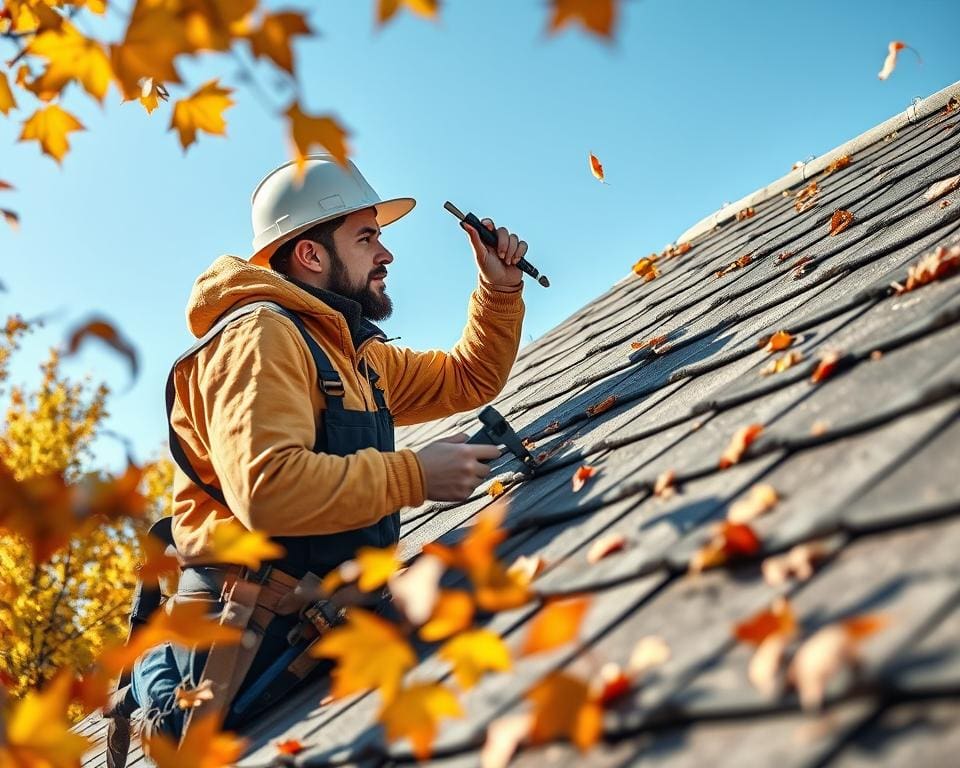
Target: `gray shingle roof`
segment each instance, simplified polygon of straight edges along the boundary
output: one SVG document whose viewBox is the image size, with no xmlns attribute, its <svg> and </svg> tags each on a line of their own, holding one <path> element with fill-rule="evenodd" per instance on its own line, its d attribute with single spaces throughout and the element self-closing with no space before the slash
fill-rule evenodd
<svg viewBox="0 0 960 768">
<path fill-rule="evenodd" d="M 593 599 L 578 644 L 521 660 L 511 673 L 488 676 L 462 698 L 467 717 L 443 723 L 433 759 L 444 768 L 475 766 L 488 723 L 523 706 L 523 693 L 545 673 L 566 666 L 626 661 L 638 638 L 660 634 L 671 648 L 671 660 L 604 714 L 604 742 L 585 755 L 561 743 L 520 752 L 514 765 L 698 765 L 953 765 L 960 743 L 960 565 L 960 276 L 955 275 L 899 296 L 889 285 L 904 282 L 909 266 L 937 246 L 960 243 L 960 189 L 932 202 L 923 196 L 932 183 L 960 173 L 960 111 L 947 107 L 957 83 L 854 142 L 852 164 L 824 177 L 823 169 L 844 147 L 746 200 L 756 214 L 737 222 L 733 207 L 691 229 L 691 250 L 660 262 L 661 276 L 647 283 L 631 275 L 523 351 L 496 407 L 549 458 L 533 478 L 519 479 L 520 462 L 503 457 L 490 477 L 507 482 L 509 537 L 498 553 L 507 562 L 522 554 L 543 556 L 549 567 L 534 583 L 541 595 L 589 593 Z M 777 593 L 789 595 L 804 635 L 853 615 L 879 612 L 890 622 L 863 645 L 859 674 L 838 678 L 828 689 L 825 716 L 803 715 L 794 692 L 768 698 L 748 684 L 747 670 L 752 648 L 733 639 L 732 626 L 767 606 Z M 407 742 L 387 745 L 375 720 L 380 702 L 373 694 L 319 706 L 326 687 L 322 682 L 300 692 L 247 733 L 257 746 L 241 765 L 263 765 L 275 758 L 275 741 L 296 737 L 306 746 L 296 764 L 375 763 L 412 758 Z M 782 501 L 753 524 L 763 543 L 760 554 L 689 579 L 687 564 L 735 499 L 759 481 L 775 487 Z M 411 557 L 428 541 L 455 542 L 491 499 L 482 489 L 466 504 L 427 505 L 404 513 L 401 552 Z M 774 590 L 761 577 L 761 558 L 821 538 L 829 554 L 811 579 Z M 804 362 L 774 376 L 759 375 L 771 357 L 756 342 L 781 328 L 799 335 Z M 415 448 L 451 431 L 476 428 L 471 414 L 402 430 L 402 443 Z M 717 460 L 737 429 L 752 422 L 765 428 L 737 466 L 720 471 Z M 536 605 L 494 615 L 487 625 L 516 645 Z M 627 549 L 589 566 L 584 553 L 599 536 L 613 532 L 627 536 Z M 820 355 L 831 350 L 842 352 L 838 373 L 816 386 L 809 379 Z M 658 475 L 674 469 L 681 493 L 665 500 L 651 493 Z M 819 186 L 815 206 L 798 214 L 793 195 L 815 178 Z M 838 207 L 854 213 L 854 223 L 836 237 L 827 235 L 831 216 Z M 581 492 L 572 493 L 570 475 L 584 462 L 599 470 Z M 434 679 L 446 669 L 432 656 L 413 674 Z M 632 349 L 631 341 L 667 336 L 656 349 Z M 718 278 L 715 273 L 749 253 L 750 262 Z M 102 736 L 103 722 L 94 715 L 80 727 Z M 592 417 L 587 410 L 613 396 L 613 407 Z M 102 742 L 86 764 L 102 764 Z"/>
</svg>

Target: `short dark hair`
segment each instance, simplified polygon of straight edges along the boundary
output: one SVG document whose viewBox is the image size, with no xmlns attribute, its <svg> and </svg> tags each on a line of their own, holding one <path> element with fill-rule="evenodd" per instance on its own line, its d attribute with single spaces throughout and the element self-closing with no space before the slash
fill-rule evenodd
<svg viewBox="0 0 960 768">
<path fill-rule="evenodd" d="M 292 256 L 297 243 L 302 240 L 306 240 L 320 243 L 331 254 L 336 254 L 336 249 L 334 243 L 334 233 L 345 221 L 347 217 L 346 215 L 322 222 L 307 230 L 279 246 L 269 260 L 270 268 L 279 273 L 289 276 Z"/>
</svg>

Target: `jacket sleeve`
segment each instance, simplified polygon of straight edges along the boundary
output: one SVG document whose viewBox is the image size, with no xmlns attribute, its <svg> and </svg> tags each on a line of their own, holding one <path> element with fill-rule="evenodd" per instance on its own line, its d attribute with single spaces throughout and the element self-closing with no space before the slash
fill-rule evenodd
<svg viewBox="0 0 960 768">
<path fill-rule="evenodd" d="M 316 379 L 314 364 L 295 329 L 284 319 L 269 312 L 259 312 L 226 329 L 203 370 L 200 385 L 206 396 L 205 417 L 210 459 L 231 512 L 248 528 L 262 530 L 271 535 L 311 535 L 333 533 L 369 525 L 404 506 L 418 506 L 425 498 L 420 465 L 413 451 L 383 452 L 371 447 L 346 457 L 314 452 Z"/>
<path fill-rule="evenodd" d="M 510 293 L 496 291 L 481 282 L 469 301 L 466 325 L 460 339 L 449 353 L 438 350 L 418 352 L 381 343 L 372 343 L 367 350 L 375 369 L 385 381 L 389 405 L 396 424 L 403 425 L 428 421 L 480 407 L 494 399 L 504 388 L 519 347 L 524 309 L 521 291 Z"/>
</svg>

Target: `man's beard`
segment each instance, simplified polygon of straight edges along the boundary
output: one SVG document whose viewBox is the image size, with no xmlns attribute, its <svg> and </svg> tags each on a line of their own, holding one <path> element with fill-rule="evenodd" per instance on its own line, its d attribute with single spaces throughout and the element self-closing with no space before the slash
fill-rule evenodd
<svg viewBox="0 0 960 768">
<path fill-rule="evenodd" d="M 363 285 L 352 285 L 344 263 L 336 252 L 331 252 L 331 271 L 327 289 L 360 304 L 362 316 L 372 321 L 381 321 L 390 317 L 392 313 L 392 301 L 385 291 L 381 294 L 371 287 L 371 282 L 374 277 L 387 275 L 385 269 L 379 268 L 371 273 Z"/>
</svg>

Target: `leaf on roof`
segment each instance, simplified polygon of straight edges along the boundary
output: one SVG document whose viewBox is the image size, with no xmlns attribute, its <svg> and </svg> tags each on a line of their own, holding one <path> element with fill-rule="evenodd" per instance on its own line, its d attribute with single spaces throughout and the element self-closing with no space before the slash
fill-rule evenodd
<svg viewBox="0 0 960 768">
<path fill-rule="evenodd" d="M 770 556 L 763 561 L 761 568 L 764 579 L 769 586 L 778 587 L 793 579 L 800 581 L 806 581 L 812 576 L 817 563 L 826 557 L 829 551 L 825 542 L 817 540 L 796 545 L 786 553 Z"/>
<path fill-rule="evenodd" d="M 773 486 L 769 484 L 755 484 L 748 493 L 737 500 L 730 507 L 727 514 L 727 520 L 732 523 L 748 523 L 768 512 L 779 502 L 779 495 Z"/>
<path fill-rule="evenodd" d="M 738 429 L 721 456 L 719 462 L 720 469 L 725 469 L 738 463 L 747 449 L 759 436 L 763 430 L 762 424 L 751 424 Z"/>
<path fill-rule="evenodd" d="M 769 337 L 764 347 L 764 351 L 771 353 L 781 351 L 790 347 L 797 338 L 785 330 L 778 330 Z"/>
<path fill-rule="evenodd" d="M 672 469 L 668 469 L 661 473 L 657 478 L 654 484 L 653 490 L 653 494 L 662 499 L 667 499 L 673 496 L 677 492 L 676 483 L 676 472 Z"/>
<path fill-rule="evenodd" d="M 486 672 L 507 671 L 512 668 L 509 650 L 503 640 L 495 633 L 486 629 L 474 629 L 457 635 L 443 645 L 438 652 L 440 658 L 450 663 L 453 669 L 453 673 L 459 687 L 463 690 L 471 689 Z"/>
<path fill-rule="evenodd" d="M 617 664 L 613 662 L 608 662 L 602 666 L 592 686 L 596 691 L 598 701 L 604 705 L 620 699 L 630 691 L 632 686 L 632 681 L 629 675 Z"/>
<path fill-rule="evenodd" d="M 881 616 L 859 616 L 849 620 L 824 627 L 804 642 L 797 651 L 790 666 L 789 677 L 797 689 L 802 707 L 806 710 L 818 710 L 822 703 L 827 685 L 838 674 L 854 667 L 858 664 L 863 640 L 883 627 L 888 623 L 886 618 Z"/>
<path fill-rule="evenodd" d="M 304 745 L 299 741 L 295 739 L 290 739 L 276 742 L 275 746 L 278 754 L 285 755 L 296 755 L 305 749 Z"/>
<path fill-rule="evenodd" d="M 796 212 L 800 213 L 814 206 L 819 192 L 818 186 L 816 181 L 812 181 L 808 186 L 796 193 L 794 205 Z"/>
<path fill-rule="evenodd" d="M 665 640 L 661 636 L 652 635 L 641 638 L 632 649 L 628 664 L 628 670 L 636 677 L 642 677 L 652 670 L 666 663 L 671 658 L 671 651 Z"/>
<path fill-rule="evenodd" d="M 586 408 L 586 414 L 592 417 L 603 413 L 613 407 L 617 401 L 617 397 L 615 395 L 611 395 L 600 402 Z"/>
<path fill-rule="evenodd" d="M 487 729 L 486 739 L 480 755 L 481 768 L 506 768 L 517 749 L 529 736 L 533 723 L 533 716 L 529 713 L 502 716 L 491 722 Z"/>
<path fill-rule="evenodd" d="M 901 294 L 949 276 L 960 269 L 960 245 L 954 245 L 950 247 L 938 246 L 934 251 L 926 253 L 916 264 L 909 266 L 907 278 L 904 284 L 895 283 L 891 284 L 897 294 Z"/>
<path fill-rule="evenodd" d="M 502 482 L 498 480 L 496 480 L 489 486 L 487 492 L 490 497 L 495 498 L 499 497 L 505 492 L 505 488 Z"/>
<path fill-rule="evenodd" d="M 588 480 L 596 474 L 597 469 L 591 466 L 583 465 L 575 471 L 572 477 L 572 488 L 573 492 L 579 492 L 584 486 Z"/>
<path fill-rule="evenodd" d="M 715 278 L 720 278 L 732 272 L 742 268 L 748 265 L 752 262 L 752 257 L 749 253 L 740 257 L 715 273 Z"/>
<path fill-rule="evenodd" d="M 631 349 L 638 350 L 648 348 L 653 349 L 666 341 L 668 337 L 666 333 L 640 342 L 631 342 Z"/>
<path fill-rule="evenodd" d="M 749 524 L 741 524 L 724 521 L 714 527 L 711 539 L 693 555 L 689 564 L 689 572 L 694 575 L 711 568 L 718 567 L 737 557 L 755 555 L 761 549 L 761 541 Z"/>
<path fill-rule="evenodd" d="M 527 697 L 533 704 L 533 723 L 529 739 L 534 743 L 544 743 L 564 736 L 584 752 L 599 740 L 602 729 L 602 706 L 597 695 L 585 681 L 564 672 L 554 672 L 538 683 L 527 693 Z"/>
<path fill-rule="evenodd" d="M 507 570 L 508 574 L 515 575 L 523 579 L 528 585 L 546 568 L 546 561 L 542 556 L 538 555 L 531 556 L 521 555 L 511 564 Z"/>
<path fill-rule="evenodd" d="M 756 646 L 760 645 L 765 639 L 774 634 L 790 637 L 797 632 L 798 627 L 794 613 L 788 600 L 782 596 L 775 599 L 769 608 L 764 609 L 736 625 L 733 631 L 734 635 L 738 641 Z"/>
<path fill-rule="evenodd" d="M 575 640 L 579 634 L 583 619 L 590 604 L 589 598 L 579 597 L 552 601 L 546 604 L 530 623 L 521 655 L 529 655 L 552 650 Z"/>
<path fill-rule="evenodd" d="M 906 49 L 910 49 L 916 54 L 918 61 L 922 61 L 918 52 L 910 46 L 901 41 L 891 41 L 888 45 L 888 53 L 884 60 L 882 68 L 878 74 L 879 80 L 886 80 L 894 70 L 896 66 L 899 51 Z"/>
<path fill-rule="evenodd" d="M 829 230 L 829 235 L 834 236 L 842 232 L 850 226 L 854 220 L 854 215 L 849 211 L 841 209 L 837 209 L 831 218 Z"/>
<path fill-rule="evenodd" d="M 439 598 L 439 584 L 446 567 L 443 561 L 435 555 L 421 554 L 412 565 L 389 576 L 388 582 L 393 604 L 413 626 L 420 626 L 433 615 Z"/>
<path fill-rule="evenodd" d="M 604 169 L 600 161 L 593 153 L 589 153 L 589 167 L 594 177 L 602 183 L 605 183 Z"/>
<path fill-rule="evenodd" d="M 837 371 L 839 363 L 842 357 L 842 353 L 837 350 L 829 351 L 822 355 L 816 368 L 811 376 L 811 383 L 820 383 L 829 378 Z"/>
<path fill-rule="evenodd" d="M 621 551 L 626 547 L 627 539 L 622 533 L 612 532 L 599 537 L 589 548 L 586 557 L 588 563 L 595 564 L 609 555 Z"/>
<path fill-rule="evenodd" d="M 852 160 L 852 156 L 848 154 L 844 154 L 833 160 L 825 169 L 822 174 L 823 178 L 845 168 L 851 164 Z"/>
<path fill-rule="evenodd" d="M 655 263 L 658 258 L 656 254 L 652 254 L 648 257 L 640 258 L 633 266 L 632 270 L 634 274 L 648 282 L 658 277 L 660 273 Z"/>
<path fill-rule="evenodd" d="M 752 207 L 748 207 L 737 212 L 734 219 L 738 222 L 745 220 L 754 216 L 755 214 L 755 209 Z"/>
<path fill-rule="evenodd" d="M 467 591 L 455 590 L 441 590 L 429 620 L 420 627 L 419 634 L 422 639 L 428 642 L 433 642 L 445 639 L 466 629 L 471 626 L 475 611 L 473 599 Z"/>
<path fill-rule="evenodd" d="M 760 375 L 773 375 L 784 371 L 803 361 L 803 354 L 798 350 L 791 350 L 786 354 L 778 358 L 772 360 L 760 370 Z"/>
<path fill-rule="evenodd" d="M 931 185 L 924 194 L 924 199 L 928 201 L 934 200 L 947 194 L 960 187 L 960 174 L 944 179 Z"/>
<path fill-rule="evenodd" d="M 458 718 L 463 716 L 463 711 L 457 697 L 449 688 L 437 683 L 416 683 L 403 690 L 381 710 L 379 717 L 385 728 L 387 740 L 392 742 L 405 737 L 410 740 L 413 753 L 418 760 L 427 760 L 430 756 L 440 720 L 444 718 Z"/>
<path fill-rule="evenodd" d="M 792 278 L 795 280 L 799 279 L 807 274 L 807 267 L 813 260 L 810 255 L 805 255 L 796 261 L 792 266 Z"/>
<path fill-rule="evenodd" d="M 530 602 L 534 597 L 524 574 L 506 569 L 498 562 L 493 562 L 484 572 L 475 572 L 470 575 L 475 588 L 476 604 L 485 611 L 494 612 L 514 609 Z"/>
</svg>

